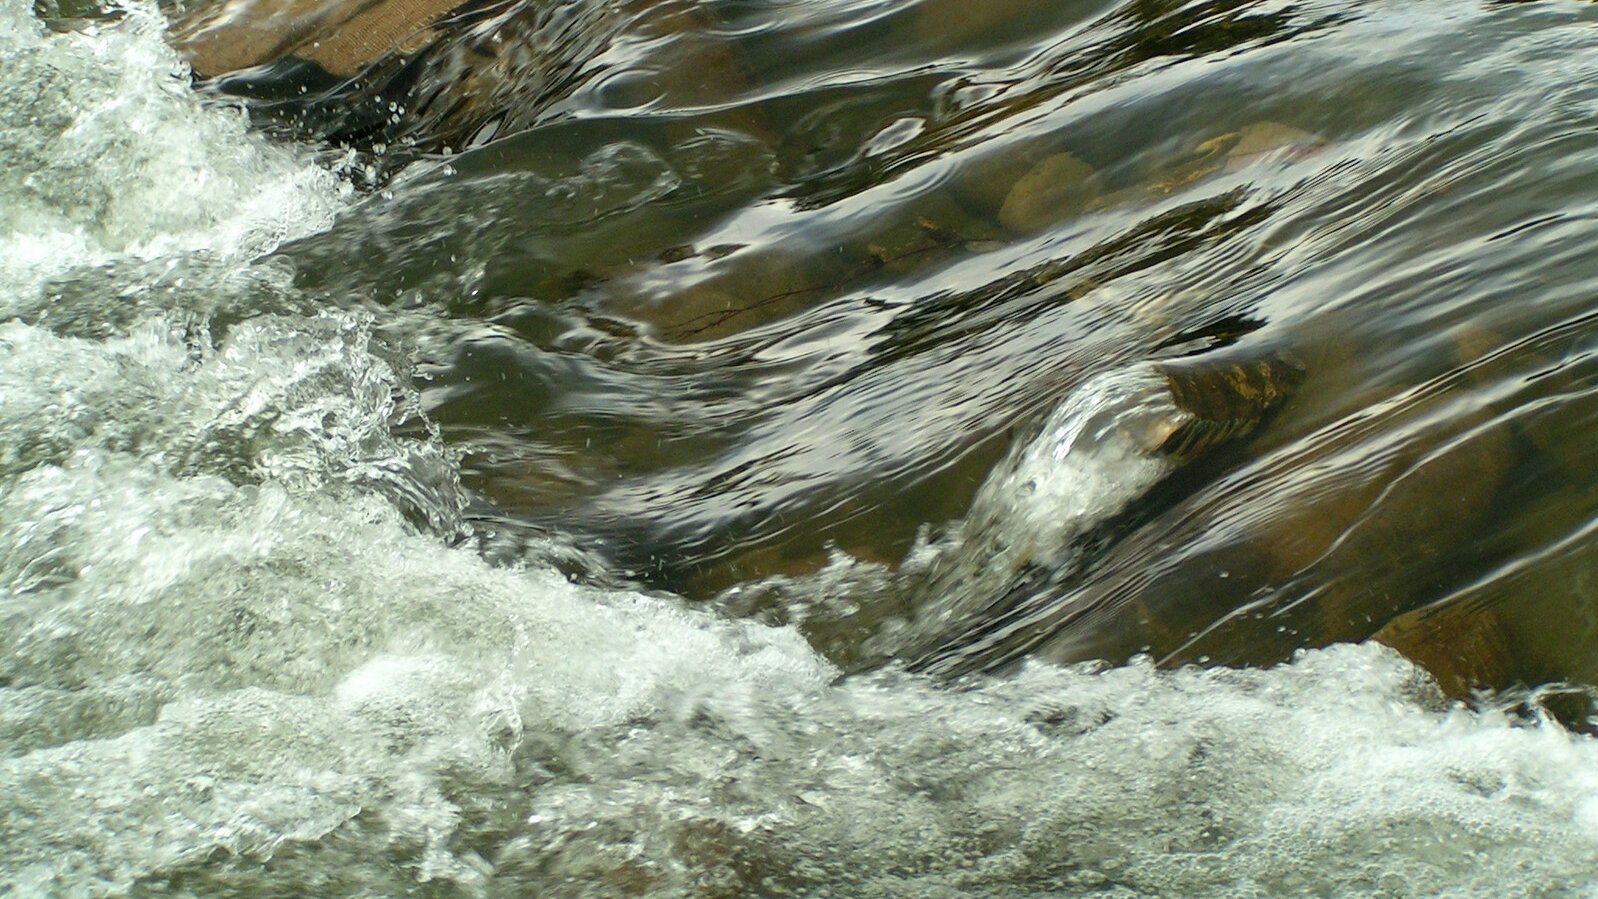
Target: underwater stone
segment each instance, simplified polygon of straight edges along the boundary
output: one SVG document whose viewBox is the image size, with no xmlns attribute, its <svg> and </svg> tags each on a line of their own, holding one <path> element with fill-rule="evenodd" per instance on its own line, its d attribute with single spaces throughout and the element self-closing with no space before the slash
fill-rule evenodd
<svg viewBox="0 0 1598 899">
<path fill-rule="evenodd" d="M 1008 230 L 1019 233 L 1037 232 L 1061 220 L 1080 213 L 1090 205 L 1100 192 L 1093 167 L 1068 153 L 1057 153 L 1042 160 L 1014 184 L 999 211 L 999 221 Z"/>
</svg>

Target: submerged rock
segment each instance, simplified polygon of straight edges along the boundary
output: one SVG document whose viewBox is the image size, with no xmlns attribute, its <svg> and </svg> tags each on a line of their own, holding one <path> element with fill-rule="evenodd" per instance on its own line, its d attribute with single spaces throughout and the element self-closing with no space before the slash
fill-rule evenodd
<svg viewBox="0 0 1598 899">
<path fill-rule="evenodd" d="M 1057 151 L 1037 160 L 1037 150 L 1018 149 L 1008 154 L 985 154 L 964 167 L 953 187 L 955 194 L 972 209 L 997 209 L 996 218 L 1005 229 L 1014 234 L 1034 234 L 1087 212 L 1142 203 L 1169 195 L 1204 179 L 1280 159 L 1295 159 L 1315 153 L 1327 144 L 1325 137 L 1288 125 L 1268 120 L 1246 124 L 1238 130 L 1202 141 L 1187 152 L 1161 156 L 1129 183 L 1110 184 L 1104 173 L 1070 152 Z"/>
<path fill-rule="evenodd" d="M 1322 136 L 1282 123 L 1267 120 L 1246 124 L 1236 131 L 1228 132 L 1197 143 L 1192 149 L 1173 158 L 1161 159 L 1146 173 L 1142 184 L 1118 194 L 1116 200 L 1125 200 L 1127 194 L 1161 196 L 1173 193 L 1192 184 L 1222 173 L 1232 173 L 1277 160 L 1292 160 L 1318 152 L 1328 142 Z"/>
<path fill-rule="evenodd" d="M 1226 145 L 1224 167 L 1226 171 L 1236 171 L 1280 155 L 1290 158 L 1296 158 L 1316 153 L 1328 143 L 1325 138 L 1299 128 L 1273 121 L 1262 121 L 1245 125 L 1237 132 L 1221 139 Z"/>
<path fill-rule="evenodd" d="M 722 36 L 715 15 L 703 4 L 606 3 L 550 4 L 527 0 L 378 0 L 357 4 L 323 0 L 231 0 L 178 15 L 172 25 L 173 41 L 199 78 L 224 92 L 248 98 L 259 117 L 285 125 L 296 135 L 392 152 L 398 146 L 421 152 L 472 147 L 532 127 L 553 105 L 605 71 L 607 98 L 619 107 L 672 105 L 685 109 L 723 102 L 748 82 L 747 65 L 740 51 Z M 622 33 L 635 40 L 658 42 L 646 71 L 614 71 L 595 63 Z M 730 126 L 760 130 L 747 114 L 732 110 L 720 117 Z"/>
<path fill-rule="evenodd" d="M 1057 153 L 1044 159 L 1017 180 L 1007 195 L 998 213 L 999 222 L 1011 232 L 1026 233 L 1039 231 L 1057 222 L 1081 213 L 1098 198 L 1100 191 L 1093 167 L 1068 153 Z"/>
<path fill-rule="evenodd" d="M 366 3 L 350 3 L 339 0 L 241 0 L 202 7 L 174 25 L 173 42 L 201 78 L 213 78 L 260 66 L 286 62 L 317 66 L 327 76 L 350 77 L 389 57 L 409 57 L 431 45 L 441 36 L 439 25 L 447 15 L 468 5 L 464 0 L 382 0 Z"/>
<path fill-rule="evenodd" d="M 1023 28 L 1029 19 L 1036 20 L 1048 7 L 1033 0 L 990 0 L 984 3 L 972 3 L 967 0 L 921 0 L 914 9 L 914 37 L 925 45 L 936 48 L 952 48 L 979 38 L 990 38 L 995 32 Z"/>
</svg>

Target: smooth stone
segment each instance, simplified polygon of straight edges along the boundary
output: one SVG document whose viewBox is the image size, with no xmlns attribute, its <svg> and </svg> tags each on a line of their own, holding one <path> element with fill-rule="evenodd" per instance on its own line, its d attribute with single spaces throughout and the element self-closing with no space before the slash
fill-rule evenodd
<svg viewBox="0 0 1598 899">
<path fill-rule="evenodd" d="M 1017 182 L 1051 152 L 1057 149 L 1052 146 L 1045 147 L 1012 145 L 996 148 L 982 147 L 950 155 L 944 163 L 953 167 L 946 186 L 950 196 L 972 214 L 992 219 Z"/>
<path fill-rule="evenodd" d="M 1237 132 L 1237 139 L 1226 152 L 1225 169 L 1230 173 L 1267 160 L 1279 154 L 1296 158 L 1318 152 L 1327 142 L 1324 137 L 1299 128 L 1272 121 L 1263 121 L 1246 125 Z"/>
<path fill-rule="evenodd" d="M 224 75 L 292 56 L 317 64 L 331 76 L 349 77 L 390 55 L 411 55 L 439 37 L 432 25 L 463 4 L 463 0 L 387 0 L 365 5 L 326 0 L 238 0 L 202 9 L 191 17 L 177 19 L 173 26 L 175 45 L 202 78 Z"/>
<path fill-rule="evenodd" d="M 1272 121 L 1249 123 L 1238 130 L 1208 139 L 1194 146 L 1191 151 L 1175 159 L 1164 159 L 1145 174 L 1145 183 L 1132 191 L 1158 196 L 1171 194 L 1191 184 L 1224 172 L 1235 172 L 1280 157 L 1295 158 L 1315 153 L 1327 143 L 1325 138 L 1302 129 Z"/>
<path fill-rule="evenodd" d="M 988 0 L 976 4 L 967 0 L 922 0 L 915 9 L 915 36 L 926 46 L 945 49 L 983 38 L 990 38 L 995 34 L 1018 29 L 1018 23 L 1039 18 L 1040 4 L 1035 0 Z"/>
<path fill-rule="evenodd" d="M 1501 686 L 1518 666 L 1507 641 L 1507 633 L 1501 618 L 1491 609 L 1474 604 L 1450 603 L 1423 609 L 1395 618 L 1370 639 L 1398 652 L 1430 674 L 1446 696 L 1464 699 L 1477 689 Z"/>
<path fill-rule="evenodd" d="M 1068 153 L 1057 153 L 1044 159 L 1016 181 L 1003 202 L 998 215 L 1001 225 L 1014 233 L 1034 233 L 1062 220 L 1081 213 L 1100 195 L 1100 189 L 1093 167 Z"/>
</svg>

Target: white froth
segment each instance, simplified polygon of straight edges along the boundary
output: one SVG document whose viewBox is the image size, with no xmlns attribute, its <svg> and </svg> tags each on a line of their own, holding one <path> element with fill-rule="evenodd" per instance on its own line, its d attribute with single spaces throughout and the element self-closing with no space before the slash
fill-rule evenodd
<svg viewBox="0 0 1598 899">
<path fill-rule="evenodd" d="M 85 33 L 50 34 L 31 16 L 27 0 L 0 0 L 0 51 L 7 88 L 0 95 L 0 231 L 0 310 L 50 275 L 71 266 L 96 264 L 127 255 L 143 258 L 202 252 L 243 259 L 270 250 L 286 239 L 324 229 L 341 203 L 344 189 L 332 174 L 310 163 L 307 155 L 248 133 L 242 110 L 205 104 L 187 87 L 187 68 L 163 41 L 164 21 L 151 5 L 130 4 L 119 23 L 96 26 Z"/>
</svg>

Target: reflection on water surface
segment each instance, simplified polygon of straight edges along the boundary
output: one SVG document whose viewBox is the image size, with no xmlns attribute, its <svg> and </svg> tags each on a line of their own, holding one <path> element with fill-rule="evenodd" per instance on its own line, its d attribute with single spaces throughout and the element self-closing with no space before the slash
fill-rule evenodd
<svg viewBox="0 0 1598 899">
<path fill-rule="evenodd" d="M 584 5 L 594 42 L 560 40 L 539 4 L 495 7 L 494 20 L 545 34 L 495 62 L 516 97 L 460 86 L 457 54 L 483 30 L 445 31 L 401 80 L 352 88 L 361 96 L 450 98 L 470 120 L 495 120 L 494 140 L 368 200 L 331 231 L 284 249 L 306 287 L 393 304 L 444 302 L 452 324 L 427 340 L 420 383 L 427 411 L 457 448 L 484 527 L 570 534 L 640 581 L 703 597 L 769 577 L 809 579 L 836 553 L 896 568 L 921 534 L 959 519 L 1008 444 L 1096 372 L 1236 345 L 1244 356 L 1288 352 L 1306 363 L 1304 388 L 1269 427 L 1188 471 L 1139 508 L 1084 584 L 1050 587 L 1003 644 L 1033 646 L 1054 628 L 1077 632 L 1052 644 L 1056 656 L 1273 661 L 1300 646 L 1367 637 L 1405 610 L 1462 603 L 1566 535 L 1548 520 L 1584 521 L 1590 510 L 1569 441 L 1531 437 L 1523 417 L 1552 403 L 1579 417 L 1581 387 L 1538 378 L 1584 330 L 1580 144 L 1588 82 L 1565 54 L 1590 36 L 1584 8 L 1538 5 L 1473 12 L 1242 3 L 924 4 Z M 813 619 L 812 634 L 841 659 L 882 622 L 939 597 L 882 597 L 839 635 L 820 624 L 830 586 L 778 583 L 766 614 Z M 473 138 L 421 105 L 382 136 L 389 159 Z M 1563 657 L 1498 677 L 1588 677 L 1586 663 Z M 397 150 L 420 121 L 432 141 Z M 726 606 L 751 610 L 747 587 Z"/>
<path fill-rule="evenodd" d="M 1598 876 L 1598 788 L 1583 722 L 1582 684 L 1598 683 L 1598 617 L 1593 614 L 1594 223 L 1598 8 L 1585 4 L 1150 2 L 431 2 L 227 4 L 137 8 L 44 30 L 18 0 L 0 3 L 0 488 L 0 887 L 26 895 L 1186 895 L 1579 893 Z M 168 42 L 208 79 L 197 101 Z M 63 20 L 96 12 L 62 0 L 36 11 Z"/>
</svg>

